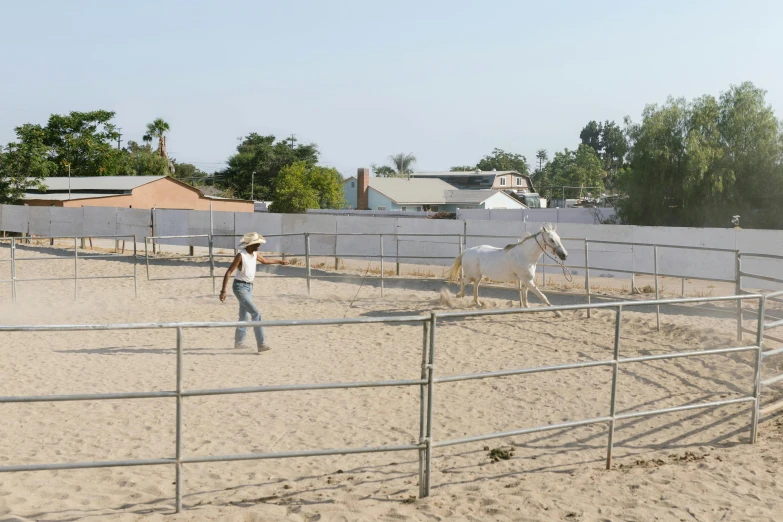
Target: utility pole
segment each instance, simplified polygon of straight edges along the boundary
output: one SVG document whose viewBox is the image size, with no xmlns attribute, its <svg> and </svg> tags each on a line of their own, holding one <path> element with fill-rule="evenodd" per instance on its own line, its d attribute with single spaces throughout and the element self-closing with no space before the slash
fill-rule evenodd
<svg viewBox="0 0 783 522">
<path fill-rule="evenodd" d="M 67 166 L 68 170 L 68 194 L 69 196 L 68 198 L 70 201 L 71 197 L 71 175 L 70 162 Z"/>
<path fill-rule="evenodd" d="M 118 145 L 117 147 L 119 151 L 121 148 L 121 136 L 122 138 L 121 128 L 118 128 Z"/>
<path fill-rule="evenodd" d="M 251 175 L 251 201 L 254 201 L 254 182 L 255 170 Z"/>
<path fill-rule="evenodd" d="M 289 147 L 293 150 L 295 142 L 296 142 L 295 136 L 293 133 L 290 138 L 291 146 Z"/>
</svg>

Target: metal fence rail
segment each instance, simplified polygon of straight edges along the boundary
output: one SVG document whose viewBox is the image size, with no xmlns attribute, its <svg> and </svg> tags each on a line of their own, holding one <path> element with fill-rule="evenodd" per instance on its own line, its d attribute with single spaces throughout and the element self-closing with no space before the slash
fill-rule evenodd
<svg viewBox="0 0 783 522">
<path fill-rule="evenodd" d="M 264 237 L 274 238 L 285 237 L 302 237 L 305 252 L 291 253 L 280 252 L 266 257 L 305 257 L 305 277 L 309 296 L 312 288 L 312 258 L 335 258 L 335 270 L 338 270 L 338 259 L 377 259 L 380 263 L 380 290 L 383 298 L 386 280 L 384 261 L 388 259 L 394 260 L 396 264 L 396 279 L 439 280 L 443 278 L 428 278 L 424 277 L 400 278 L 400 262 L 406 260 L 451 260 L 463 252 L 467 244 L 469 238 L 498 239 L 521 241 L 526 235 L 508 235 L 471 234 L 465 233 L 437 234 L 403 233 L 356 233 L 307 232 L 269 235 Z M 653 275 L 656 300 L 660 297 L 659 280 L 660 274 L 658 269 L 659 249 L 677 249 L 727 253 L 733 253 L 738 260 L 739 251 L 721 248 L 598 240 L 584 238 L 562 237 L 562 241 L 568 243 L 580 243 L 583 248 L 585 263 L 577 265 L 568 263 L 558 264 L 543 262 L 536 265 L 541 268 L 544 287 L 546 284 L 546 268 L 560 269 L 564 268 L 585 270 L 585 293 L 588 305 L 592 302 L 592 294 L 590 284 L 590 271 L 613 272 L 631 274 L 631 293 L 634 293 L 634 276 L 639 275 Z M 214 238 L 226 237 L 241 238 L 242 234 L 210 234 L 206 235 L 174 236 L 148 236 L 145 242 L 145 252 L 148 280 L 177 279 L 212 279 L 213 295 L 216 291 L 216 278 L 214 261 L 216 257 L 234 257 L 224 254 L 214 254 Z M 146 244 L 152 241 L 171 238 L 208 238 L 208 256 L 210 264 L 210 275 L 200 276 L 168 278 L 151 278 L 149 271 L 149 251 Z M 612 245 L 648 247 L 653 249 L 653 271 L 635 270 L 589 265 L 589 247 L 590 243 Z M 313 254 L 310 247 L 310 237 L 378 237 L 379 249 L 378 254 L 366 253 L 338 253 L 336 245 L 334 254 Z M 456 246 L 454 255 L 444 256 L 412 255 L 400 255 L 400 238 L 434 238 L 454 238 L 455 242 L 437 242 L 438 246 L 444 244 Z M 664 276 L 668 277 L 679 277 L 682 281 L 682 290 L 681 297 L 685 297 L 685 279 L 735 283 L 735 288 L 740 289 L 739 262 L 735 261 L 735 278 L 710 278 L 698 276 Z M 384 254 L 384 238 L 393 237 L 396 243 L 395 254 Z M 329 275 L 319 274 L 316 279 L 343 278 L 343 275 Z M 738 308 L 738 339 L 741 339 L 741 312 Z M 656 313 L 657 326 L 660 330 L 660 310 L 657 306 Z M 178 256 L 178 259 L 201 258 L 206 256 Z M 295 275 L 276 274 L 275 277 L 299 277 Z M 588 308 L 588 318 L 592 312 Z M 523 299 L 520 294 L 520 307 Z"/>
<path fill-rule="evenodd" d="M 766 410 L 759 410 L 761 388 L 767 382 L 760 379 L 761 361 L 774 353 L 763 353 L 763 331 L 774 326 L 763 321 L 766 296 L 758 294 L 737 296 L 603 303 L 521 309 L 508 309 L 480 311 L 431 312 L 427 315 L 386 317 L 362 317 L 346 319 L 321 319 L 236 322 L 195 322 L 86 325 L 0 325 L 0 332 L 85 331 L 163 329 L 176 331 L 176 389 L 170 391 L 0 397 L 0 403 L 18 403 L 160 398 L 174 398 L 176 402 L 176 436 L 174 456 L 135 460 L 33 464 L 0 466 L 0 473 L 7 472 L 159 465 L 174 465 L 176 474 L 175 509 L 178 513 L 182 508 L 183 464 L 236 461 L 402 451 L 417 451 L 419 455 L 419 497 L 425 497 L 431 494 L 434 449 L 443 447 L 551 430 L 595 424 L 609 424 L 606 467 L 611 468 L 613 453 L 615 423 L 622 420 L 699 409 L 747 403 L 753 405 L 749 426 L 751 443 L 755 442 L 759 418 Z M 404 386 L 419 386 L 420 433 L 418 441 L 404 444 L 278 452 L 200 456 L 186 456 L 182 446 L 183 434 L 182 415 L 184 397 L 274 392 Z M 314 325 L 368 324 L 421 324 L 423 327 L 420 378 L 382 381 L 339 382 L 211 389 L 185 389 L 182 380 L 184 349 L 184 333 L 185 329 L 224 328 L 242 326 L 289 327 Z M 583 361 L 565 364 L 460 375 L 436 376 L 436 356 L 437 326 L 445 319 L 455 319 L 577 310 L 610 309 L 615 311 L 613 357 L 603 360 Z M 610 401 L 607 415 L 555 424 L 521 428 L 509 431 L 480 434 L 464 438 L 435 441 L 433 430 L 434 394 L 436 385 L 472 380 L 588 368 L 607 365 L 613 369 Z M 623 310 L 634 307 L 669 304 L 714 302 L 721 301 L 757 301 L 761 319 L 758 323 L 756 343 L 752 345 L 621 358 L 621 324 Z M 742 397 L 659 409 L 619 413 L 616 408 L 618 393 L 618 370 L 621 365 L 678 358 L 720 355 L 751 351 L 756 353 L 752 393 Z"/>
<path fill-rule="evenodd" d="M 742 267 L 742 263 L 744 259 L 763 259 L 783 261 L 783 256 L 769 254 L 738 252 L 736 258 L 736 269 L 737 279 L 735 293 L 740 294 L 752 293 L 743 289 L 743 278 L 747 278 L 776 283 L 783 285 L 783 278 L 775 277 L 764 274 L 758 274 L 745 271 Z M 737 336 L 740 341 L 744 332 L 748 332 L 752 333 L 753 331 L 744 327 L 744 316 L 748 311 L 743 309 L 738 302 Z M 780 292 L 774 292 L 766 295 L 768 300 L 779 303 L 783 303 L 783 294 Z"/>
<path fill-rule="evenodd" d="M 783 355 L 783 348 L 779 348 L 762 352 L 757 370 L 760 378 L 763 360 L 764 361 L 772 357 Z M 783 327 L 783 320 L 778 320 L 770 322 L 766 322 L 765 314 L 759 315 L 758 322 L 762 327 L 764 331 L 773 329 Z M 763 416 L 774 412 L 783 409 L 783 397 L 781 399 L 767 405 L 759 411 L 759 415 Z M 766 388 L 783 381 L 783 372 L 760 381 L 760 389 Z M 783 290 L 765 295 L 765 300 L 779 300 L 783 295 Z"/>
<path fill-rule="evenodd" d="M 134 279 L 134 296 L 138 297 L 136 235 L 105 235 L 99 236 L 91 235 L 90 239 L 114 239 L 116 245 L 119 241 L 131 240 L 133 244 L 133 254 L 95 254 L 79 255 L 78 241 L 88 237 L 72 236 L 40 236 L 21 238 L 12 237 L 8 238 L 0 238 L 0 242 L 10 242 L 10 258 L 0 260 L 0 262 L 10 262 L 10 279 L 0 279 L 0 283 L 11 283 L 12 302 L 17 303 L 17 283 L 22 282 L 51 281 L 74 281 L 74 301 L 78 300 L 78 284 L 79 280 L 100 279 Z M 48 240 L 52 242 L 58 239 L 73 240 L 73 261 L 74 265 L 73 276 L 65 277 L 33 278 L 17 278 L 17 264 L 21 262 L 68 260 L 72 257 L 47 258 L 37 257 L 18 257 L 19 245 L 39 240 Z M 89 276 L 79 275 L 79 260 L 131 257 L 133 258 L 133 273 L 129 275 L 105 276 Z"/>
</svg>

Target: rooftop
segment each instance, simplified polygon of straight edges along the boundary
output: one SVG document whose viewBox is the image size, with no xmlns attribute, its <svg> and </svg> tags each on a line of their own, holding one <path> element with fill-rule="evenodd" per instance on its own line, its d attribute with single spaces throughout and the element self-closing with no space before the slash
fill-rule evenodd
<svg viewBox="0 0 783 522">
<path fill-rule="evenodd" d="M 499 193 L 498 191 L 486 189 L 488 190 L 450 190 L 445 192 L 445 202 L 449 204 L 458 204 L 462 203 L 469 204 L 479 204 Z"/>
<path fill-rule="evenodd" d="M 93 193 L 71 192 L 70 195 L 66 192 L 64 193 L 58 192 L 56 193 L 25 193 L 23 197 L 24 200 L 38 200 L 61 201 L 98 198 L 112 197 L 118 194 L 105 194 Z"/>
<path fill-rule="evenodd" d="M 431 179 L 370 177 L 369 182 L 370 187 L 386 196 L 398 204 L 442 204 L 446 203 L 445 195 L 446 191 L 453 191 L 457 188 L 437 178 Z"/>
<path fill-rule="evenodd" d="M 115 193 L 128 192 L 141 186 L 164 178 L 164 176 L 93 176 L 89 177 L 48 177 L 43 180 L 43 185 L 46 186 L 46 192 L 51 192 L 68 191 L 70 187 L 73 197 L 73 192 L 100 191 L 114 192 Z M 36 192 L 34 189 L 30 192 Z"/>
<path fill-rule="evenodd" d="M 417 172 L 411 175 L 414 177 L 422 178 L 427 177 L 441 177 L 452 176 L 457 177 L 480 176 L 492 176 L 514 174 L 519 176 L 519 172 L 515 171 L 443 171 L 441 172 Z"/>
</svg>

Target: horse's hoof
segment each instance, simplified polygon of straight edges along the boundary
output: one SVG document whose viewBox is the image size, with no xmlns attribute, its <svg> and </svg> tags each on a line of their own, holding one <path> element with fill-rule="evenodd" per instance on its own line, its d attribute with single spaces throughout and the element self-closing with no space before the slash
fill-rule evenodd
<svg viewBox="0 0 783 522">
<path fill-rule="evenodd" d="M 556 310 L 555 315 L 556 317 L 561 318 L 563 317 L 563 314 L 561 312 L 557 311 Z"/>
</svg>

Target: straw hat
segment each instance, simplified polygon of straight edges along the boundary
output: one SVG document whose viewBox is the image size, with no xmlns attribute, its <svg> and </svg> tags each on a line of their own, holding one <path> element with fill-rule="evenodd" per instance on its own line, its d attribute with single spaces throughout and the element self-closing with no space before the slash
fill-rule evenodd
<svg viewBox="0 0 783 522">
<path fill-rule="evenodd" d="M 251 232 L 244 235 L 240 241 L 240 246 L 247 246 L 266 243 L 266 241 L 264 237 L 255 232 Z"/>
</svg>

